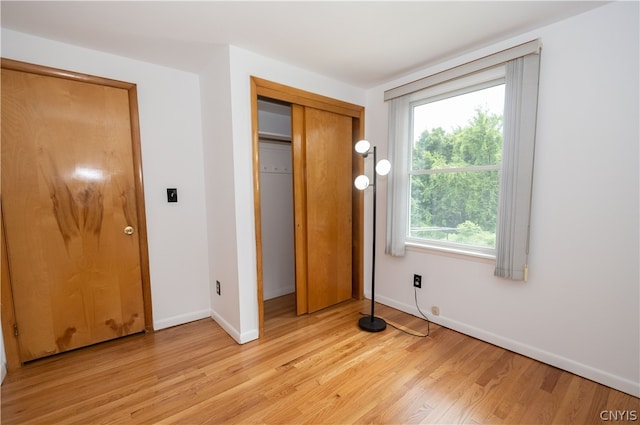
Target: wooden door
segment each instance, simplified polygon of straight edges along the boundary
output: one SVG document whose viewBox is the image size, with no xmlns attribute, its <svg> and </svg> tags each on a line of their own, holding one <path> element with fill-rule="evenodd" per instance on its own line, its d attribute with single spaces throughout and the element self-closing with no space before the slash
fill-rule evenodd
<svg viewBox="0 0 640 425">
<path fill-rule="evenodd" d="M 135 183 L 131 119 L 129 90 L 121 88 L 2 68 L 2 169 L 2 200 L 9 269 L 18 334 L 18 343 L 22 362 L 142 331 L 145 327 L 141 258 L 139 237 L 144 224 L 139 222 L 138 191 Z"/>
<path fill-rule="evenodd" d="M 352 121 L 350 116 L 310 107 L 294 108 L 294 136 L 302 134 L 302 143 L 293 143 L 294 155 L 298 157 L 298 162 L 294 166 L 294 173 L 298 175 L 297 181 L 300 190 L 296 191 L 294 202 L 296 206 L 296 229 L 305 228 L 304 234 L 298 235 L 298 245 L 304 246 L 305 252 L 300 255 L 300 250 L 296 249 L 296 266 L 304 275 L 299 274 L 296 279 L 299 305 L 306 301 L 307 312 L 313 312 L 349 299 L 352 295 Z M 304 174 L 297 174 L 296 165 L 305 170 Z"/>
</svg>

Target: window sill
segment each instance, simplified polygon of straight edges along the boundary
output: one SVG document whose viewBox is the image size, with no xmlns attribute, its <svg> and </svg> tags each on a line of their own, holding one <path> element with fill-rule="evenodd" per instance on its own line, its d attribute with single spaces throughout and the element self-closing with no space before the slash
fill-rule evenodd
<svg viewBox="0 0 640 425">
<path fill-rule="evenodd" d="M 405 244 L 406 249 L 411 251 L 431 253 L 470 260 L 479 260 L 488 263 L 495 263 L 496 258 L 494 254 L 484 253 L 466 250 L 459 248 L 432 245 L 411 241 L 407 241 Z"/>
</svg>

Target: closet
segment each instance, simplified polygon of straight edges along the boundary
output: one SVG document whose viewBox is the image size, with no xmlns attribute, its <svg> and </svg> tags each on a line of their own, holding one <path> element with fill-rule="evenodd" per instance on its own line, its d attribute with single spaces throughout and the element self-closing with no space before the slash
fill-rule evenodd
<svg viewBox="0 0 640 425">
<path fill-rule="evenodd" d="M 257 290 L 261 336 L 264 323 L 264 299 L 295 292 L 295 310 L 298 315 L 312 313 L 352 298 L 363 298 L 363 258 L 362 241 L 363 237 L 362 194 L 352 189 L 353 177 L 363 172 L 362 158 L 353 154 L 353 146 L 363 135 L 364 108 L 359 106 L 251 76 L 252 108 L 252 128 L 257 270 Z M 292 271 L 294 285 L 290 280 Z"/>
<path fill-rule="evenodd" d="M 260 186 L 262 237 L 263 283 L 263 300 L 267 300 L 295 292 L 295 252 L 294 248 L 293 187 L 291 139 L 291 105 L 266 99 L 260 99 L 258 104 L 259 151 L 260 162 Z"/>
</svg>

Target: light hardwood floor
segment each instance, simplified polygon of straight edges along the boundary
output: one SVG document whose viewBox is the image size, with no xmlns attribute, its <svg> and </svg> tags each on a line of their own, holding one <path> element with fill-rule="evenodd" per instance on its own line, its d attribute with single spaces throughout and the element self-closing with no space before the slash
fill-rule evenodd
<svg viewBox="0 0 640 425">
<path fill-rule="evenodd" d="M 368 301 L 349 301 L 313 314 L 295 317 L 292 297 L 287 296 L 265 303 L 265 336 L 257 341 L 238 346 L 213 320 L 207 319 L 145 335 L 141 334 L 33 362 L 7 376 L 1 390 L 2 424 L 52 423 L 89 424 L 98 423 L 175 424 L 339 424 L 362 423 L 398 424 L 421 423 L 514 424 L 625 423 L 601 420 L 602 411 L 627 412 L 626 419 L 640 410 L 639 399 L 514 353 L 433 324 L 429 338 L 416 338 L 389 327 L 384 332 L 372 334 L 358 330 L 357 321 L 369 307 Z M 380 305 L 375 312 L 389 321 L 421 333 L 426 331 L 425 321 Z M 637 419 L 625 422 L 638 424 Z"/>
</svg>

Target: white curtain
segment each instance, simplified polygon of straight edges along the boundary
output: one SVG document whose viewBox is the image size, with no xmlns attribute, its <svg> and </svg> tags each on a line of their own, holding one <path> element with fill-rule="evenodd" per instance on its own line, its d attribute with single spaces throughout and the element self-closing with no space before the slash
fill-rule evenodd
<svg viewBox="0 0 640 425">
<path fill-rule="evenodd" d="M 407 232 L 408 211 L 409 203 L 409 176 L 408 171 L 410 150 L 409 129 L 409 118 L 410 112 L 408 96 L 402 96 L 388 102 L 389 126 L 389 142 L 388 155 L 392 171 L 388 177 L 387 194 L 387 223 L 385 253 L 394 256 L 403 256 L 405 252 L 405 239 Z"/>
<path fill-rule="evenodd" d="M 539 71 L 539 54 L 532 54 L 507 62 L 506 70 L 503 148 L 496 239 L 496 264 L 494 275 L 514 280 L 527 280 L 529 244 L 530 218 L 535 140 Z"/>
</svg>

